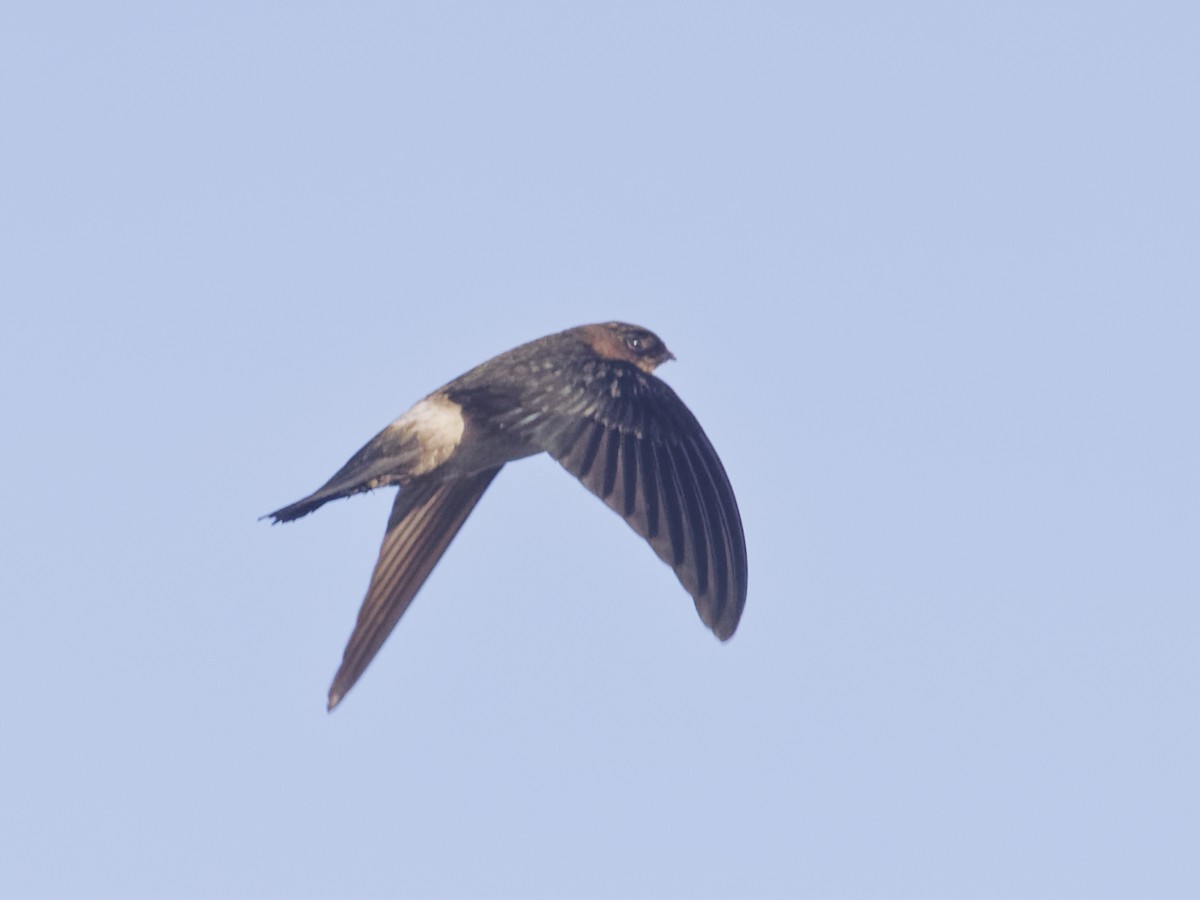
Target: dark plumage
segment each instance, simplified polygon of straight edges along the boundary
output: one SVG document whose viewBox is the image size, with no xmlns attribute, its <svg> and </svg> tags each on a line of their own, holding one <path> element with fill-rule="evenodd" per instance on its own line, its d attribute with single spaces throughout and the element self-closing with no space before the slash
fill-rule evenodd
<svg viewBox="0 0 1200 900">
<path fill-rule="evenodd" d="M 747 585 L 746 550 L 737 503 L 722 464 L 698 422 L 672 389 L 651 373 L 673 356 L 657 336 L 639 327 L 615 322 L 578 327 L 530 342 L 491 359 L 429 395 L 367 443 L 326 484 L 305 499 L 269 514 L 275 523 L 297 519 L 331 500 L 385 486 L 400 485 L 372 579 L 329 695 L 328 709 L 335 707 L 362 674 L 503 464 L 542 451 L 549 453 L 633 527 L 673 569 L 692 597 L 701 619 L 723 641 L 733 635 L 744 607 Z"/>
</svg>

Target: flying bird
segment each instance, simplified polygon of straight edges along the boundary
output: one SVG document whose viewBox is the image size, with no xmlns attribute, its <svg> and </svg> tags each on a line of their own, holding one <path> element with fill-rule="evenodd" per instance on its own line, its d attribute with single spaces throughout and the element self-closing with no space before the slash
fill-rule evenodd
<svg viewBox="0 0 1200 900">
<path fill-rule="evenodd" d="M 653 374 L 660 364 L 675 357 L 654 333 L 633 325 L 613 322 L 580 326 L 529 342 L 492 358 L 425 397 L 368 442 L 327 483 L 306 498 L 267 515 L 275 524 L 300 518 L 332 500 L 387 486 L 399 486 L 370 584 L 327 698 L 331 711 L 363 674 L 478 501 L 505 463 L 546 451 L 629 524 L 673 570 L 692 598 L 701 619 L 723 642 L 733 635 L 743 610 L 747 591 L 747 556 L 738 506 L 724 467 L 695 417 L 668 385 Z"/>
</svg>

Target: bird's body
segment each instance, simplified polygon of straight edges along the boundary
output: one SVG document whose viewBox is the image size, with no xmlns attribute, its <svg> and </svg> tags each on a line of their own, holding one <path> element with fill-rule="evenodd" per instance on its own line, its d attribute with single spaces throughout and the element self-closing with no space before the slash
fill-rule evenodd
<svg viewBox="0 0 1200 900">
<path fill-rule="evenodd" d="M 424 398 L 364 446 L 325 485 L 306 498 L 269 515 L 276 523 L 299 518 L 329 501 L 383 486 L 400 486 L 368 592 L 328 697 L 331 710 L 362 674 L 496 474 L 506 462 L 547 451 L 645 538 L 691 593 L 702 620 L 723 640 L 733 635 L 745 603 L 747 573 L 746 554 L 739 512 L 724 469 L 696 419 L 668 386 L 651 373 L 672 355 L 651 331 L 620 323 L 580 326 L 527 343 L 487 361 Z"/>
</svg>

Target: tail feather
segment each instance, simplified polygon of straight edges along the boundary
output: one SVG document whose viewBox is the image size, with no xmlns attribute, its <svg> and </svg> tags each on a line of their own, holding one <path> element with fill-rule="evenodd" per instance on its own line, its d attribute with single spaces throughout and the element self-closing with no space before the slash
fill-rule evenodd
<svg viewBox="0 0 1200 900">
<path fill-rule="evenodd" d="M 320 488 L 308 496 L 263 517 L 271 519 L 274 524 L 295 520 L 317 509 L 328 502 L 381 487 L 403 483 L 420 457 L 420 444 L 407 430 L 388 426 L 362 448 L 331 478 Z"/>
<path fill-rule="evenodd" d="M 292 521 L 309 514 L 328 502 L 371 490 L 378 485 L 374 484 L 359 484 L 351 487 L 326 486 L 301 500 L 270 513 L 261 518 L 269 518 L 275 524 Z"/>
</svg>

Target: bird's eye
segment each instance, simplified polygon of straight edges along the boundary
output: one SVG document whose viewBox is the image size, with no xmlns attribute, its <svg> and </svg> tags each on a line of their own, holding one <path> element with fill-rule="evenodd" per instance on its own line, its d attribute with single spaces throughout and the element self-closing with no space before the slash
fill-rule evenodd
<svg viewBox="0 0 1200 900">
<path fill-rule="evenodd" d="M 636 334 L 627 336 L 625 342 L 628 349 L 634 353 L 640 355 L 647 352 L 652 349 L 652 342 L 647 336 Z"/>
</svg>

